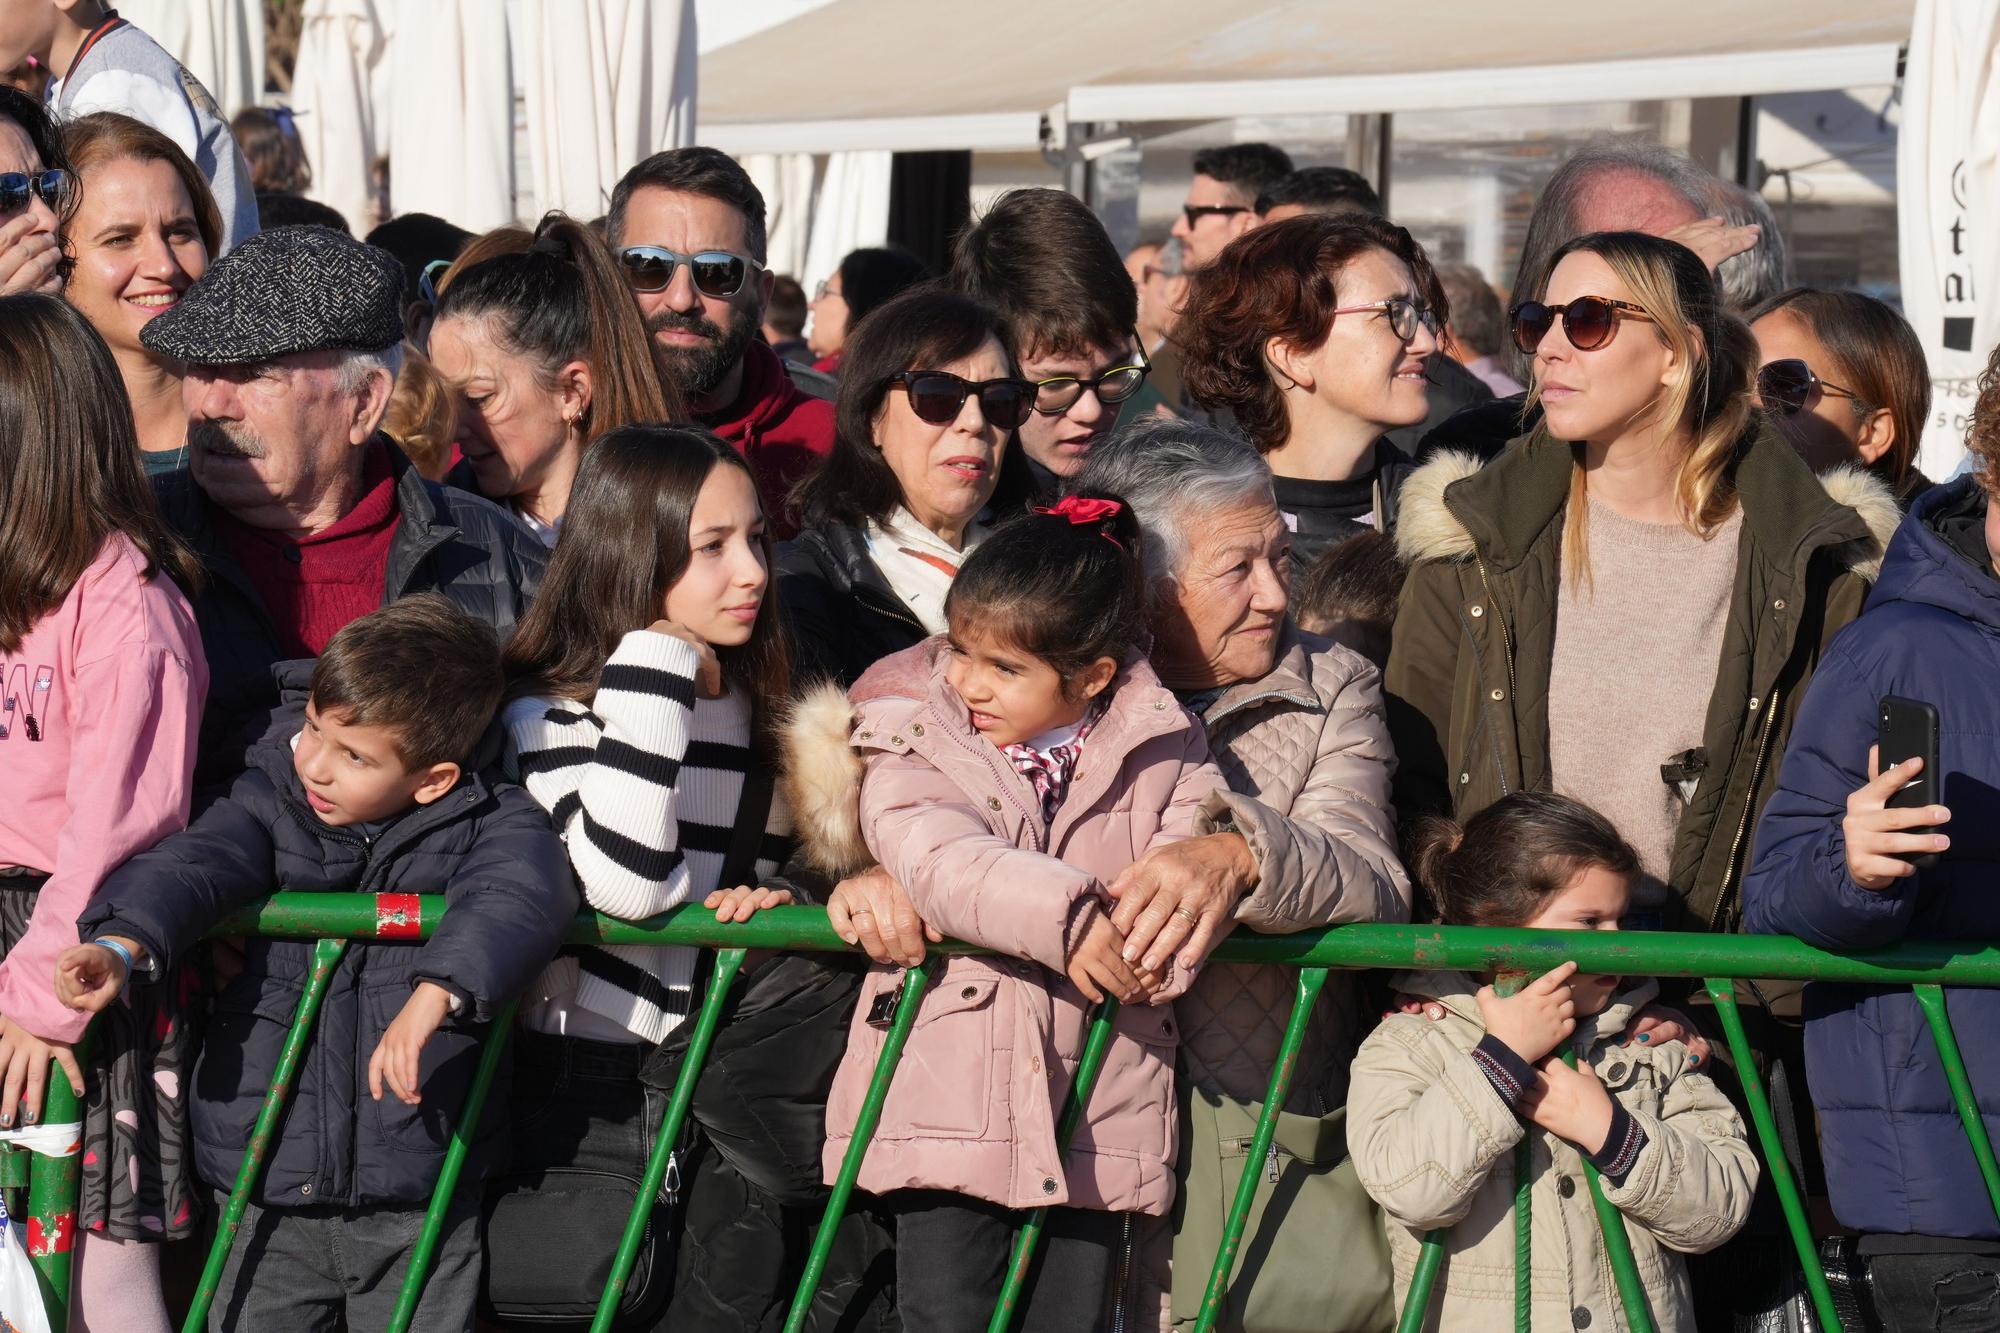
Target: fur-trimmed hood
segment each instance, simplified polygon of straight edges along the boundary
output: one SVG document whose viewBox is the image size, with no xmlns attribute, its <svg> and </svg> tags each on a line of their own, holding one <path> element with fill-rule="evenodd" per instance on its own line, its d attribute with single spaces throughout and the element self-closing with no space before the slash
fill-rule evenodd
<svg viewBox="0 0 2000 1333">
<path fill-rule="evenodd" d="M 798 853 L 810 867 L 836 881 L 850 876 L 874 864 L 861 833 L 858 802 L 863 769 L 862 758 L 849 742 L 856 718 L 856 708 L 836 682 L 824 681 L 814 685 L 796 700 L 781 729 L 783 795 L 792 814 Z"/>
<path fill-rule="evenodd" d="M 1534 436 L 1510 446 L 1508 452 L 1487 465 L 1467 453 L 1441 451 L 1409 477 L 1402 490 L 1396 545 L 1405 563 L 1465 559 L 1499 546 L 1504 564 L 1506 551 L 1523 552 L 1533 536 L 1521 531 L 1530 524 L 1536 532 L 1555 516 L 1567 497 L 1567 459 L 1548 437 Z M 1783 443 L 1766 433 L 1748 449 L 1737 476 L 1746 519 L 1768 539 L 1773 524 L 1757 522 L 1782 507 L 1776 523 L 1793 546 L 1810 542 L 1812 528 L 1824 526 L 1843 568 L 1871 582 L 1878 577 L 1886 548 L 1903 515 L 1892 490 L 1867 470 L 1846 464 L 1816 478 L 1827 504 L 1771 506 L 1770 491 L 1789 488 L 1806 469 Z M 1485 532 L 1477 532 L 1460 516 L 1503 492 L 1519 506 Z M 1462 484 L 1480 493 L 1453 509 L 1447 494 Z M 1560 464 L 1560 489 L 1552 507 L 1548 499 L 1551 460 Z M 1843 535 L 1838 509 L 1850 511 L 1861 523 Z M 1797 466 L 1787 466 L 1773 451 L 1780 448 Z"/>
</svg>

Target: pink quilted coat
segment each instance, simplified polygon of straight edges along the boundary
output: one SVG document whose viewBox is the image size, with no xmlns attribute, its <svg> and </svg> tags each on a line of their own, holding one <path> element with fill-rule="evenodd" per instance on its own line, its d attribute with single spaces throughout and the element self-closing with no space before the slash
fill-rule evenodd
<svg viewBox="0 0 2000 1333">
<path fill-rule="evenodd" d="M 993 948 L 997 957 L 951 957 L 924 998 L 860 1176 L 860 1187 L 877 1193 L 910 1188 L 945 1189 L 1017 1209 L 1046 1205 L 1165 1214 L 1173 1199 L 1178 1131 L 1173 1084 L 1178 1033 L 1170 1001 L 1189 981 L 1180 974 L 1152 1005 L 1123 1008 L 1097 1087 L 1066 1159 L 1056 1149 L 1055 1120 L 1081 1054 L 1088 1005 L 1063 972 L 1070 948 L 1108 903 L 1103 886 L 1152 846 L 1189 835 L 1205 797 L 1223 786 L 1200 728 L 1141 660 L 1118 675 L 1108 711 L 1089 734 L 1069 794 L 1045 833 L 1034 792 L 1001 752 L 972 730 L 964 707 L 945 684 L 939 639 L 878 662 L 850 695 L 859 714 L 849 740 L 864 762 L 858 819 L 869 852 L 904 886 L 922 917 L 946 934 Z M 878 999 L 903 985 L 903 971 L 880 965 L 870 969 L 829 1103 L 823 1168 L 831 1181 L 847 1148 L 885 1032 L 868 1021 Z"/>
</svg>

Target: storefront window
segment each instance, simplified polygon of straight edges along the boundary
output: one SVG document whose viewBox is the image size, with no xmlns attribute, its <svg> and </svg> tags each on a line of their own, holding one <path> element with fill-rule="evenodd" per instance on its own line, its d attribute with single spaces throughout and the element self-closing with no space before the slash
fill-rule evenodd
<svg viewBox="0 0 2000 1333">
<path fill-rule="evenodd" d="M 1756 175 L 1752 177 L 1773 209 L 1789 241 L 1795 280 L 1807 286 L 1857 289 L 1893 302 L 1899 299 L 1896 207 L 1896 138 L 1900 104 L 1889 87 L 1763 96 L 1754 100 Z"/>
</svg>

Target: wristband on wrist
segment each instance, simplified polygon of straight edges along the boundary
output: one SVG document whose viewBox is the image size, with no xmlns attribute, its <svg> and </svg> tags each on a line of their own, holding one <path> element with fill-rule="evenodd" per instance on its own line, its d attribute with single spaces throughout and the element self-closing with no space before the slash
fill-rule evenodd
<svg viewBox="0 0 2000 1333">
<path fill-rule="evenodd" d="M 122 960 L 126 968 L 126 980 L 129 981 L 139 970 L 134 956 L 130 949 L 122 943 L 110 937 L 103 937 L 91 942 L 112 952 Z"/>
</svg>

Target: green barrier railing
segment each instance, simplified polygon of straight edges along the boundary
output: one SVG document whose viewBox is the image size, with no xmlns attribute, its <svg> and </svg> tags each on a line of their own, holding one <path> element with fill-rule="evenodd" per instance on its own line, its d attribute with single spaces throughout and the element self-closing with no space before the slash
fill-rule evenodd
<svg viewBox="0 0 2000 1333">
<path fill-rule="evenodd" d="M 2000 1217 L 2000 1169 L 1974 1099 L 1944 1003 L 1944 986 L 2000 987 L 2000 945 L 1922 941 L 1856 954 L 1830 954 L 1785 937 L 1685 935 L 1361 924 L 1276 936 L 1238 932 L 1216 948 L 1216 960 L 1300 968 L 1295 1004 L 1245 1163 L 1267 1154 L 1313 1006 L 1332 969 L 1443 969 L 1540 973 L 1568 960 L 1588 974 L 1697 978 L 1715 1003 L 1774 1191 L 1778 1194 L 1821 1327 L 1842 1330 L 1733 995 L 1735 978 L 1769 978 L 1912 986 L 1935 1035 L 1959 1115 Z M 697 1080 L 747 950 L 847 951 L 817 907 L 767 909 L 747 923 L 719 925 L 709 911 L 690 904 L 643 923 L 580 915 L 567 938 L 571 944 L 681 945 L 719 950 L 656 1145 L 592 1327 L 595 1333 L 611 1328 L 644 1231 L 687 1118 Z M 227 919 L 214 933 L 316 939 L 315 965 L 229 1200 L 184 1333 L 202 1328 L 241 1216 L 258 1178 L 321 999 L 347 940 L 428 938 L 443 913 L 444 899 L 402 895 L 312 894 L 277 896 Z M 910 969 L 793 1300 L 786 1333 L 800 1333 L 932 971 L 925 965 Z M 512 1024 L 510 1008 L 493 1023 L 409 1267 L 390 1330 L 402 1333 L 414 1313 L 440 1231 Z M 70 1237 L 74 1231 L 76 1159 L 35 1159 L 31 1207 L 47 1243 L 36 1256 L 55 1321 L 65 1317 Z M 1222 1311 L 1255 1194 L 1254 1173 L 1245 1167 L 1206 1286 L 1198 1333 L 1212 1329 Z M 1593 1172 L 1588 1178 L 1628 1327 L 1652 1326 L 1619 1212 L 1605 1201 Z M 1086 1106 L 1111 1033 L 1114 1004 L 1094 1012 L 1085 1051 L 1058 1122 L 1065 1144 Z M 1033 1256 L 1040 1218 L 1032 1215 L 1021 1231 L 988 1333 L 1009 1328 Z M 1421 1329 L 1446 1255 L 1442 1236 L 1424 1245 L 1399 1328 Z M 1530 1277 L 1525 1228 L 1517 1233 L 1517 1299 L 1525 1316 Z M 65 1081 L 51 1081 L 49 1118 L 75 1113 Z M 1518 1214 L 1526 1219 L 1528 1171 L 1519 1168 Z M 984 952 L 950 940 L 933 951 L 946 955 Z"/>
</svg>

